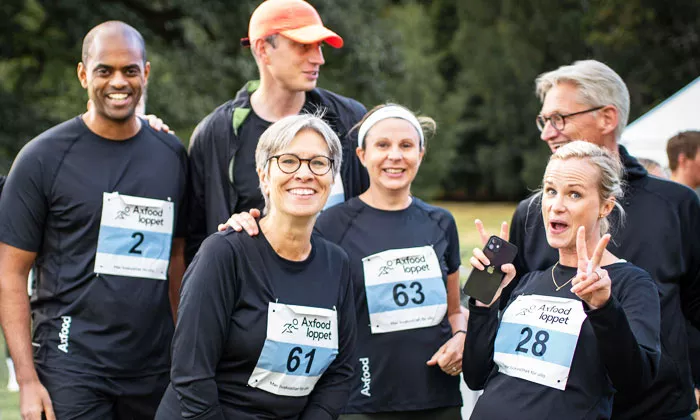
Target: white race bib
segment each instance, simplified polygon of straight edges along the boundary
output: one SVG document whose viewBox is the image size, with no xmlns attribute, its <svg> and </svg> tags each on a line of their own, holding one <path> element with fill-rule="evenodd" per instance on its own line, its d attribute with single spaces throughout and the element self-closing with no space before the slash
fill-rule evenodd
<svg viewBox="0 0 700 420">
<path fill-rule="evenodd" d="M 439 262 L 432 246 L 388 250 L 363 258 L 363 264 L 366 294 L 372 333 L 375 334 L 434 326 L 442 322 L 447 310 L 447 295 Z"/>
<path fill-rule="evenodd" d="M 335 178 L 327 201 L 323 209 L 324 210 L 331 207 L 344 202 L 345 200 L 345 196 L 344 189 L 341 177 L 339 171 Z"/>
<path fill-rule="evenodd" d="M 309 395 L 317 382 L 338 354 L 338 338 L 337 315 L 335 310 L 320 308 L 270 303 L 268 309 L 267 337 L 256 366 L 249 379 L 248 385 L 278 395 L 299 397 Z"/>
<path fill-rule="evenodd" d="M 499 372 L 560 390 L 565 390 L 572 361 L 579 337 L 582 324 L 586 318 L 581 301 L 572 299 L 535 295 L 521 296 L 509 305 L 504 313 L 496 337 L 494 349 L 494 361 L 498 366 Z"/>
<path fill-rule="evenodd" d="M 174 207 L 173 202 L 125 195 L 114 193 L 103 193 L 103 206 L 95 262 L 95 273 L 166 280 L 169 265 L 174 219 Z"/>
</svg>

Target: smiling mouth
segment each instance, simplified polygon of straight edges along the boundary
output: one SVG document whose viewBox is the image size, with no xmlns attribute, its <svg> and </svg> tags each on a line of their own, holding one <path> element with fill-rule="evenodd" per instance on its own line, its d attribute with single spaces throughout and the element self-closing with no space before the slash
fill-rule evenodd
<svg viewBox="0 0 700 420">
<path fill-rule="evenodd" d="M 567 144 L 571 142 L 569 141 L 560 141 L 556 142 L 549 142 L 548 144 L 552 152 L 557 152 L 555 151 Z"/>
<path fill-rule="evenodd" d="M 116 93 L 110 93 L 106 95 L 107 101 L 113 105 L 118 106 L 122 106 L 126 105 L 130 102 L 131 94 L 122 92 L 118 92 Z"/>
<path fill-rule="evenodd" d="M 550 143 L 550 149 L 554 152 L 557 150 L 561 147 L 565 145 L 565 143 Z"/>
<path fill-rule="evenodd" d="M 382 171 L 385 172 L 389 174 L 400 174 L 406 171 L 404 170 L 406 169 L 394 168 L 386 168 Z"/>
<path fill-rule="evenodd" d="M 289 193 L 296 196 L 305 197 L 313 195 L 317 192 L 312 189 L 308 188 L 293 188 L 288 190 Z"/>
</svg>

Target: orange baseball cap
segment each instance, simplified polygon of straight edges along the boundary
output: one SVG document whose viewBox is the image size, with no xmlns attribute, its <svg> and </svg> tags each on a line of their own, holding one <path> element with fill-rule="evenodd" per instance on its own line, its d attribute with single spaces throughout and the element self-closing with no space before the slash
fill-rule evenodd
<svg viewBox="0 0 700 420">
<path fill-rule="evenodd" d="M 308 2 L 301 0 L 266 0 L 256 8 L 251 17 L 249 25 L 248 37 L 241 39 L 242 46 L 249 46 L 254 40 L 278 33 L 294 41 L 304 44 L 312 44 L 320 41 L 324 41 L 335 49 L 343 46 L 343 39 L 337 34 L 325 27 L 317 11 Z"/>
</svg>

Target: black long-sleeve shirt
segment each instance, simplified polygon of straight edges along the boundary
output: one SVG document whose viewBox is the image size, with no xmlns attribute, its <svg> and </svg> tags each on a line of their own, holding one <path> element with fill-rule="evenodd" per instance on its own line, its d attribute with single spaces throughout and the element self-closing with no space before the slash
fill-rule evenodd
<svg viewBox="0 0 700 420">
<path fill-rule="evenodd" d="M 312 236 L 312 252 L 305 261 L 297 262 L 286 260 L 277 255 L 262 233 L 254 237 L 228 230 L 208 237 L 185 274 L 172 350 L 173 356 L 170 385 L 158 411 L 157 419 L 170 420 L 178 418 L 215 419 L 334 419 L 347 401 L 352 373 L 356 325 L 347 254 L 338 247 L 317 236 Z M 258 363 L 267 335 L 269 303 L 284 304 L 337 310 L 338 352 L 336 358 L 322 375 L 310 395 L 297 397 L 278 395 L 247 385 L 252 373 Z M 312 361 L 299 356 L 304 365 Z"/>
<path fill-rule="evenodd" d="M 647 273 L 629 263 L 619 262 L 605 267 L 612 280 L 612 296 L 603 307 L 593 310 L 582 302 L 587 317 L 582 326 L 564 391 L 500 373 L 494 361 L 494 342 L 499 328 L 498 305 L 488 308 L 470 305 L 470 315 L 465 345 L 463 370 L 465 380 L 471 389 L 485 389 L 472 414 L 472 419 L 609 419 L 612 413 L 612 402 L 615 391 L 638 395 L 651 384 L 657 374 L 660 355 L 659 324 L 659 304 L 657 288 Z M 550 270 L 527 273 L 512 294 L 510 302 L 520 295 L 552 296 L 580 300 L 568 287 L 557 292 L 552 283 Z M 558 266 L 554 272 L 557 278 L 566 279 L 576 275 L 576 268 Z"/>
<path fill-rule="evenodd" d="M 619 223 L 619 213 L 616 208 L 611 215 L 612 239 L 608 247 L 611 252 L 647 271 L 658 286 L 661 306 L 661 340 L 663 352 L 657 379 L 642 396 L 627 396 L 622 391 L 615 396 L 615 419 L 659 419 L 676 418 L 689 415 L 696 407 L 690 372 L 687 337 L 684 316 L 696 326 L 700 325 L 700 202 L 692 190 L 680 184 L 650 176 L 634 157 L 630 156 L 624 147 L 619 146 L 619 154 L 625 169 L 625 190 L 621 203 L 626 215 L 624 223 Z M 518 246 L 519 252 L 514 263 L 519 277 L 536 270 L 542 270 L 553 265 L 557 259 L 557 252 L 548 245 L 541 215 L 539 200 L 526 199 L 518 205 L 511 224 L 510 241 Z M 506 302 L 510 290 L 517 285 L 517 278 L 505 292 L 502 302 Z"/>
</svg>

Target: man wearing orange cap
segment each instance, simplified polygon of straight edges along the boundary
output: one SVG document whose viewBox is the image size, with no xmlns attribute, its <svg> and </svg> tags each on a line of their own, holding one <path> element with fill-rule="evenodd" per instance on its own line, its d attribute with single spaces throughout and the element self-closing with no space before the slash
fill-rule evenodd
<svg viewBox="0 0 700 420">
<path fill-rule="evenodd" d="M 218 224 L 227 220 L 231 214 L 254 209 L 263 210 L 264 204 L 255 167 L 255 151 L 259 137 L 272 123 L 286 116 L 307 112 L 324 112 L 323 118 L 340 137 L 343 148 L 343 159 L 340 174 L 335 180 L 327 205 L 333 205 L 360 194 L 370 185 L 366 172 L 355 157 L 356 133 L 350 134 L 350 130 L 366 113 L 365 107 L 357 101 L 317 87 L 320 68 L 325 63 L 321 47 L 324 42 L 335 48 L 343 47 L 343 38 L 325 27 L 317 11 L 308 3 L 302 0 L 266 0 L 251 15 L 248 38 L 242 39 L 242 45 L 250 47 L 258 67 L 260 80 L 250 81 L 237 93 L 236 97 L 220 106 L 197 125 L 190 142 L 191 179 L 192 185 L 190 235 L 187 256 L 192 257 L 205 237 L 217 231 Z"/>
</svg>

